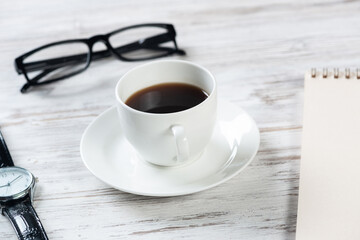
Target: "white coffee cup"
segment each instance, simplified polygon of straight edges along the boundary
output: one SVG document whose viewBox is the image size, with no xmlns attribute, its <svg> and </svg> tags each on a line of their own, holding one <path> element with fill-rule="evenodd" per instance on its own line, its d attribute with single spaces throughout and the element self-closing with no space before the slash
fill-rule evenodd
<svg viewBox="0 0 360 240">
<path fill-rule="evenodd" d="M 123 132 L 127 140 L 131 143 L 142 159 L 153 164 L 164 166 L 174 166 L 197 159 L 205 149 L 211 138 L 216 120 L 216 110 L 217 106 L 216 85 L 215 79 L 211 73 L 205 68 L 190 62 L 178 60 L 162 60 L 148 63 L 134 68 L 125 74 L 118 82 L 115 91 L 120 124 Z M 208 96 L 204 101 L 197 105 L 184 111 L 160 114 L 143 112 L 130 107 L 124 103 L 133 94 L 140 90 L 154 85 L 173 82 L 180 83 L 185 83 L 197 86 L 207 92 Z"/>
</svg>

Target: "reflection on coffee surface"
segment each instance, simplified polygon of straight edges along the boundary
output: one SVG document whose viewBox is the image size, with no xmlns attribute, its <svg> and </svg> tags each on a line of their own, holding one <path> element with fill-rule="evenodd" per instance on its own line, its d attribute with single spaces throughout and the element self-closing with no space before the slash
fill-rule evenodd
<svg viewBox="0 0 360 240">
<path fill-rule="evenodd" d="M 133 94 L 126 100 L 125 104 L 137 110 L 150 113 L 171 113 L 185 110 L 193 107 L 199 104 L 203 101 L 208 97 L 208 93 L 202 89 L 196 86 L 188 84 L 182 83 L 165 83 L 151 86 L 138 91 Z"/>
</svg>

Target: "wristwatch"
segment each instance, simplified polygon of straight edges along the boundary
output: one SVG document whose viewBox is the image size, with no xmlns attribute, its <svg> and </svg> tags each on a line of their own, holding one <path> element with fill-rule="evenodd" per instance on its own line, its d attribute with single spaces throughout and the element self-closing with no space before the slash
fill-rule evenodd
<svg viewBox="0 0 360 240">
<path fill-rule="evenodd" d="M 27 170 L 26 169 L 14 166 L 14 164 L 3 137 L 0 130 L 0 201 L 1 213 L 9 219 L 17 235 L 19 240 L 48 240 L 48 238 L 37 214 L 32 205 L 36 180 L 32 173 Z"/>
</svg>

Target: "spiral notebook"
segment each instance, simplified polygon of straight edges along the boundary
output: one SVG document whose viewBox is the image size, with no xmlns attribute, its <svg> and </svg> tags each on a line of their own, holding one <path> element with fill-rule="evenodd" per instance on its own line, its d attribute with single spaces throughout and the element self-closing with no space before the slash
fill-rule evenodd
<svg viewBox="0 0 360 240">
<path fill-rule="evenodd" d="M 347 68 L 342 71 L 326 69 L 319 71 L 313 70 L 305 75 L 305 81 L 303 127 L 298 210 L 296 240 L 340 240 L 355 240 L 360 239 L 360 70 L 351 71 Z"/>
</svg>

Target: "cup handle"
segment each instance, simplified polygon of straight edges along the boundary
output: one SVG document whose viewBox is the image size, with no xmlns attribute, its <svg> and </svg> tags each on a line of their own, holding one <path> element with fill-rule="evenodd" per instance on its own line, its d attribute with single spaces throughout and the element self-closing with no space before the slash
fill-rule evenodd
<svg viewBox="0 0 360 240">
<path fill-rule="evenodd" d="M 174 125 L 170 127 L 175 138 L 175 140 L 177 156 L 176 160 L 179 162 L 183 162 L 189 159 L 189 148 L 188 141 L 185 135 L 185 131 L 183 126 L 179 125 Z"/>
</svg>

